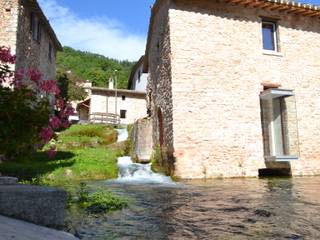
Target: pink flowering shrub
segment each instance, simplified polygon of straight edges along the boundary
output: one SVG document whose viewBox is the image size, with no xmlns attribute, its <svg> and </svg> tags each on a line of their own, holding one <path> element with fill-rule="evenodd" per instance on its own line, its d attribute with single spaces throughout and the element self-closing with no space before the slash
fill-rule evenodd
<svg viewBox="0 0 320 240">
<path fill-rule="evenodd" d="M 11 55 L 10 49 L 0 46 L 0 139 L 0 155 L 4 155 L 9 159 L 19 154 L 24 154 L 29 153 L 35 150 L 36 146 L 40 147 L 49 142 L 55 137 L 54 131 L 61 130 L 69 127 L 68 117 L 73 113 L 74 109 L 61 98 L 60 91 L 55 80 L 45 80 L 41 72 L 36 69 L 29 69 L 27 70 L 21 69 L 14 72 L 11 70 L 10 65 L 15 63 L 15 56 Z M 51 147 L 48 152 L 48 157 L 54 157 L 56 149 L 55 145 Z"/>
</svg>

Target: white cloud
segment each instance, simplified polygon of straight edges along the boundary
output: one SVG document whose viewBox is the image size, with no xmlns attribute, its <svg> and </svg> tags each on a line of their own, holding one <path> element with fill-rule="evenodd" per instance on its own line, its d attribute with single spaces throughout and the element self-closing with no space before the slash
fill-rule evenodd
<svg viewBox="0 0 320 240">
<path fill-rule="evenodd" d="M 122 60 L 138 60 L 140 56 L 144 54 L 145 46 L 145 37 L 128 33 L 122 25 L 118 21 L 103 17 L 81 18 L 69 9 L 60 5 L 54 0 L 39 0 L 39 2 L 62 44 L 68 46 L 81 50 L 88 51 L 104 55 L 105 56 Z"/>
</svg>

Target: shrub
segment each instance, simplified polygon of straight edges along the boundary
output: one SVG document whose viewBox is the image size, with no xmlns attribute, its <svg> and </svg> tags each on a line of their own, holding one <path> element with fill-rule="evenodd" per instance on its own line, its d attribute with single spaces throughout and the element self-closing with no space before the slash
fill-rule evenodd
<svg viewBox="0 0 320 240">
<path fill-rule="evenodd" d="M 78 202 L 84 209 L 90 213 L 94 213 L 95 214 L 100 213 L 104 213 L 112 211 L 120 210 L 128 206 L 128 200 L 124 198 L 117 196 L 110 192 L 105 190 L 101 189 L 96 192 L 89 194 L 88 186 L 84 183 L 80 183 L 80 188 L 77 194 L 78 196 Z"/>
<path fill-rule="evenodd" d="M 0 155 L 4 155 L 7 158 L 12 158 L 18 155 L 31 153 L 36 147 L 40 147 L 50 141 L 54 136 L 54 130 L 69 128 L 68 116 L 73 113 L 72 107 L 64 102 L 60 95 L 60 91 L 55 80 L 45 80 L 40 72 L 35 69 L 30 69 L 26 70 L 22 69 L 13 72 L 9 66 L 15 63 L 15 56 L 11 55 L 9 48 L 0 46 L 0 139 Z M 48 155 L 52 158 L 55 154 L 55 146 L 49 147 Z"/>
</svg>

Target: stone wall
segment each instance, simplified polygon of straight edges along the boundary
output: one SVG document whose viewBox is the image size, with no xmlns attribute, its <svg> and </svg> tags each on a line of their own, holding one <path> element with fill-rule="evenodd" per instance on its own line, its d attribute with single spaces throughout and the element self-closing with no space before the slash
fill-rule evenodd
<svg viewBox="0 0 320 240">
<path fill-rule="evenodd" d="M 139 162 L 150 162 L 151 156 L 153 151 L 152 130 L 152 119 L 150 118 L 144 118 L 138 120 L 134 123 L 132 133 L 131 140 L 133 143 L 133 154 L 132 158 L 138 161 Z"/>
<path fill-rule="evenodd" d="M 17 39 L 17 60 L 16 65 L 17 69 L 24 68 L 36 68 L 40 70 L 44 75 L 45 79 L 55 79 L 56 75 L 56 54 L 57 50 L 48 32 L 47 27 L 43 22 L 41 25 L 41 38 L 40 42 L 33 39 L 30 30 L 30 18 L 31 12 L 37 13 L 34 7 L 29 4 L 29 1 L 21 0 L 22 6 L 20 10 L 19 19 Z M 51 61 L 49 58 L 49 42 L 52 47 L 52 56 Z M 41 17 L 37 14 L 38 18 Z"/>
<path fill-rule="evenodd" d="M 0 46 L 5 46 L 10 47 L 13 53 L 16 53 L 16 41 L 17 35 L 18 17 L 19 11 L 18 13 L 19 6 L 18 2 L 20 1 L 18 0 L 0 0 Z"/>
<path fill-rule="evenodd" d="M 153 26 L 154 26 L 152 37 L 150 40 L 149 55 L 149 79 L 148 94 L 151 98 L 151 105 L 148 106 L 151 113 L 153 121 L 153 139 L 154 145 L 161 145 L 162 152 L 164 160 L 172 172 L 174 167 L 173 150 L 173 129 L 172 122 L 173 118 L 172 111 L 171 69 L 170 29 L 168 12 L 170 1 L 163 1 L 163 3 L 159 8 L 154 20 Z M 160 128 L 162 128 L 163 142 L 160 142 Z M 161 115 L 163 125 L 160 127 L 159 116 Z"/>
<path fill-rule="evenodd" d="M 257 176 L 259 169 L 266 167 L 264 157 L 259 93 L 263 90 L 262 83 L 269 82 L 280 85 L 282 88 L 294 90 L 295 94 L 298 125 L 300 160 L 291 163 L 292 173 L 296 175 L 307 175 L 320 174 L 320 105 L 319 89 L 320 79 L 320 23 L 318 19 L 253 8 L 248 8 L 205 0 L 177 0 L 171 2 L 170 11 L 164 5 L 157 18 L 162 18 L 169 12 L 169 19 L 163 22 L 159 21 L 153 33 L 152 39 L 157 39 L 159 29 L 170 29 L 169 35 L 159 36 L 168 43 L 167 50 L 160 58 L 168 63 L 164 75 L 156 75 L 160 65 L 155 62 L 158 56 L 154 51 L 155 40 L 153 41 L 149 58 L 152 82 L 157 84 L 166 83 L 161 91 L 156 91 L 157 96 L 153 96 L 155 107 L 161 103 L 166 106 L 166 111 L 172 118 L 164 119 L 165 125 L 173 127 L 164 135 L 172 141 L 172 134 L 174 134 L 173 142 L 175 161 L 175 175 L 184 178 L 201 178 L 224 177 Z M 273 55 L 262 53 L 261 16 L 271 17 L 279 20 L 279 41 L 281 52 Z M 153 108 L 153 114 L 157 113 Z"/>
<path fill-rule="evenodd" d="M 15 69 L 36 68 L 40 70 L 44 75 L 45 79 L 55 79 L 56 75 L 56 54 L 57 50 L 50 36 L 46 25 L 42 21 L 41 28 L 41 41 L 39 42 L 33 40 L 30 32 L 30 18 L 31 12 L 35 12 L 39 19 L 41 19 L 38 12 L 32 4 L 27 0 L 0 0 L 0 45 L 9 46 L 14 54 L 17 56 Z M 52 49 L 52 59 L 49 61 L 49 43 L 51 43 Z"/>
</svg>

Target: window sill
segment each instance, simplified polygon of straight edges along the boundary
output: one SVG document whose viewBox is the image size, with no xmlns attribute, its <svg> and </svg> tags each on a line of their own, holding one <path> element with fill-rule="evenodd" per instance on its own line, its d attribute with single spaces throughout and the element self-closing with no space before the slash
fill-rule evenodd
<svg viewBox="0 0 320 240">
<path fill-rule="evenodd" d="M 297 156 L 291 156 L 285 155 L 287 156 L 265 156 L 266 161 L 279 162 L 287 162 L 299 160 L 299 157 Z"/>
<path fill-rule="evenodd" d="M 263 50 L 263 55 L 268 55 L 272 56 L 283 57 L 283 54 L 279 52 L 275 51 L 267 50 Z"/>
</svg>

